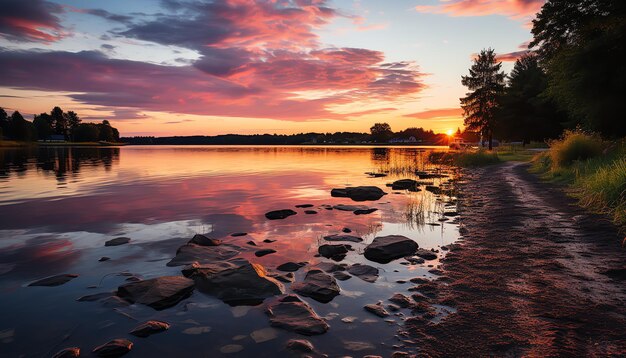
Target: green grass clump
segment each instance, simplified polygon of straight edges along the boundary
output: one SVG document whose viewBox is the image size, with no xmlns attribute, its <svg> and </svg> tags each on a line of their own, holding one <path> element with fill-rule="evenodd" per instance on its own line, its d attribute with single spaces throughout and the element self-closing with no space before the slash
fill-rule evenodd
<svg viewBox="0 0 626 358">
<path fill-rule="evenodd" d="M 472 167 L 483 166 L 498 163 L 500 162 L 500 160 L 497 153 L 492 151 L 492 152 L 485 150 L 481 149 L 477 151 L 464 151 L 460 152 L 455 156 L 454 160 L 454 164 L 458 166 L 465 167 Z"/>
<path fill-rule="evenodd" d="M 568 131 L 564 132 L 563 139 L 551 141 L 549 150 L 552 167 L 557 168 L 567 167 L 571 165 L 576 161 L 586 160 L 602 154 L 603 145 L 602 140 L 597 136 L 578 131 Z"/>
</svg>

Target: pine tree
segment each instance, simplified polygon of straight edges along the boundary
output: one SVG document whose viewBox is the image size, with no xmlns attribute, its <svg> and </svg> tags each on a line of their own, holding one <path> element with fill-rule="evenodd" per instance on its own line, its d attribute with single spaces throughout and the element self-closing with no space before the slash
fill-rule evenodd
<svg viewBox="0 0 626 358">
<path fill-rule="evenodd" d="M 493 130 L 495 126 L 495 113 L 498 106 L 498 100 L 500 95 L 504 92 L 505 84 L 505 73 L 501 71 L 501 62 L 497 62 L 495 52 L 492 48 L 481 51 L 475 60 L 469 71 L 470 76 L 462 76 L 462 84 L 467 87 L 471 92 L 466 93 L 466 97 L 460 99 L 461 105 L 464 111 L 464 123 L 467 130 L 478 130 L 483 137 L 487 137 L 489 142 L 489 149 L 492 150 L 493 136 Z"/>
</svg>

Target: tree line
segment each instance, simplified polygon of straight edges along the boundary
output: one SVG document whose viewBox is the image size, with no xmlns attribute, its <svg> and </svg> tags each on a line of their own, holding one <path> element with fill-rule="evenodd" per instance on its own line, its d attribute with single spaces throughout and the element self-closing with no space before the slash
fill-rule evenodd
<svg viewBox="0 0 626 358">
<path fill-rule="evenodd" d="M 461 100 L 466 129 L 479 132 L 489 143 L 490 150 L 493 136 L 503 139 L 529 141 L 559 137 L 564 129 L 577 127 L 598 133 L 609 138 L 626 136 L 626 123 L 624 119 L 624 106 L 626 95 L 626 10 L 626 2 L 606 0 L 584 0 L 580 1 L 548 0 L 537 15 L 532 28 L 533 39 L 529 45 L 529 52 L 517 60 L 512 71 L 508 76 L 503 72 L 494 50 L 490 48 L 482 50 L 474 60 L 467 76 L 462 76 L 461 83 L 470 90 Z"/>
<path fill-rule="evenodd" d="M 28 141 L 57 139 L 76 142 L 94 142 L 98 141 L 113 142 L 119 142 L 119 132 L 116 128 L 112 127 L 108 120 L 104 120 L 100 123 L 83 123 L 76 112 L 72 111 L 65 112 L 58 106 L 52 109 L 49 113 L 43 113 L 34 116 L 33 122 L 28 121 L 21 115 L 19 111 L 15 111 L 9 116 L 5 110 L 0 107 L 0 138 L 4 137 L 11 140 L 22 141 Z"/>
</svg>

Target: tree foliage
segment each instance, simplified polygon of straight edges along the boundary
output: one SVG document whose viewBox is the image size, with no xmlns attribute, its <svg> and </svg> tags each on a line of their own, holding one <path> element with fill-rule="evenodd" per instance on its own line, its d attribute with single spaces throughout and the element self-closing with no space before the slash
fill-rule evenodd
<svg viewBox="0 0 626 358">
<path fill-rule="evenodd" d="M 471 92 L 466 93 L 466 97 L 460 99 L 462 108 L 464 112 L 464 123 L 467 129 L 471 131 L 474 130 L 478 131 L 489 140 L 489 149 L 492 149 L 492 143 L 493 131 L 495 127 L 495 114 L 498 107 L 498 100 L 504 91 L 505 83 L 505 73 L 501 71 L 501 62 L 496 62 L 496 55 L 494 50 L 490 48 L 481 51 L 475 59 L 469 71 L 469 76 L 462 76 L 462 84 L 468 88 Z"/>
<path fill-rule="evenodd" d="M 388 123 L 375 123 L 370 129 L 372 139 L 376 142 L 385 142 L 389 140 L 393 134 L 393 131 Z"/>
</svg>

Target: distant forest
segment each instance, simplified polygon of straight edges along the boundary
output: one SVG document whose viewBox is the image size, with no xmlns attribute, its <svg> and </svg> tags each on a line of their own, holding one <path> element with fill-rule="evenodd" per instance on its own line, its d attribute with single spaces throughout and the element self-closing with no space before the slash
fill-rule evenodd
<svg viewBox="0 0 626 358">
<path fill-rule="evenodd" d="M 311 144 L 374 144 L 378 143 L 407 144 L 448 145 L 448 137 L 444 134 L 436 134 L 431 130 L 426 130 L 422 128 L 409 128 L 394 133 L 388 123 L 376 123 L 370 128 L 370 133 L 350 132 L 320 133 L 313 132 L 288 135 L 272 134 L 239 135 L 233 134 L 210 136 L 186 136 L 154 137 L 150 136 L 138 137 L 122 137 L 121 141 L 129 144 L 140 145 L 288 145 Z"/>
<path fill-rule="evenodd" d="M 0 139 L 4 137 L 10 140 L 21 141 L 34 141 L 38 140 L 47 141 L 95 142 L 119 142 L 120 139 L 118 130 L 110 125 L 109 120 L 104 120 L 100 123 L 83 123 L 76 112 L 71 111 L 65 112 L 59 107 L 55 107 L 48 113 L 43 113 L 34 116 L 32 123 L 25 119 L 19 111 L 15 111 L 9 116 L 5 110 L 0 107 Z"/>
</svg>

